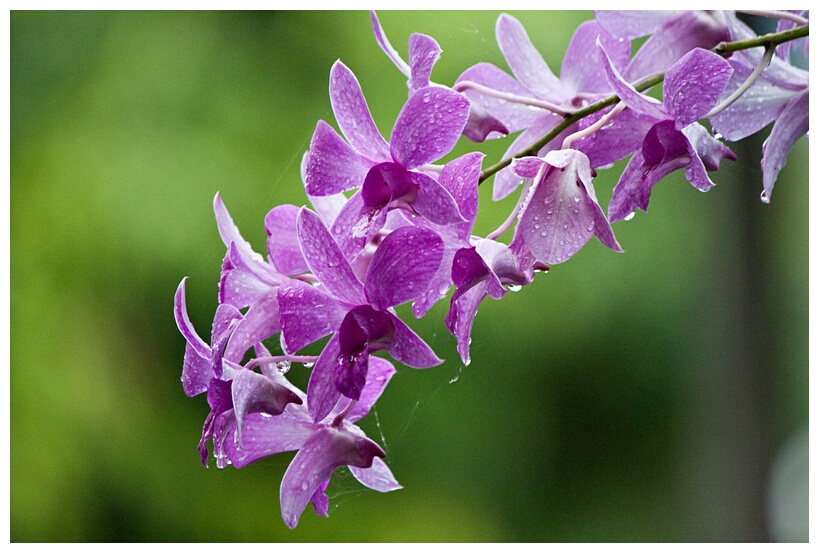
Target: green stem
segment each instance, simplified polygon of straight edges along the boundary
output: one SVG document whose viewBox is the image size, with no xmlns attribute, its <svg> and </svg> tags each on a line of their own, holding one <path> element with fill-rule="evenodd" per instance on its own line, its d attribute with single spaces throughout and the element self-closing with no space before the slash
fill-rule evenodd
<svg viewBox="0 0 819 553">
<path fill-rule="evenodd" d="M 527 148 L 508 158 L 504 159 L 482 171 L 479 180 L 479 184 L 506 167 L 510 165 L 513 159 L 529 156 L 536 156 L 538 151 L 545 146 L 567 128 L 587 116 L 602 110 L 620 101 L 618 95 L 614 94 L 585 107 L 567 114 L 563 118 L 551 131 Z M 772 48 L 780 44 L 809 36 L 809 24 L 777 33 L 773 33 L 746 40 L 731 42 L 722 42 L 710 50 L 722 56 L 733 52 L 758 47 Z M 664 81 L 665 72 L 661 72 L 636 81 L 632 84 L 638 93 Z"/>
</svg>

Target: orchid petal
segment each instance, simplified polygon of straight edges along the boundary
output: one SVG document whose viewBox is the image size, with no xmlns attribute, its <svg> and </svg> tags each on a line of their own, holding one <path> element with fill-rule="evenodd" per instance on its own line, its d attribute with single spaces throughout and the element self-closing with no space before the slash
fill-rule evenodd
<svg viewBox="0 0 819 553">
<path fill-rule="evenodd" d="M 520 83 L 534 93 L 540 98 L 559 99 L 569 95 L 560 81 L 552 72 L 540 54 L 535 48 L 523 27 L 518 20 L 508 14 L 500 14 L 496 24 L 496 38 L 499 46 L 512 72 Z"/>
<path fill-rule="evenodd" d="M 362 284 L 355 276 L 349 263 L 319 216 L 306 208 L 302 208 L 298 216 L 298 236 L 304 258 L 314 275 L 318 278 L 331 294 L 340 300 L 352 304 L 361 304 L 365 303 Z"/>
<path fill-rule="evenodd" d="M 392 377 L 396 371 L 392 363 L 379 357 L 371 356 L 369 360 L 369 369 L 367 373 L 365 384 L 358 400 L 355 405 L 346 416 L 345 419 L 351 422 L 356 422 L 365 416 L 370 410 L 380 396 Z"/>
<path fill-rule="evenodd" d="M 598 23 L 615 37 L 631 39 L 638 38 L 652 34 L 670 19 L 679 13 L 679 11 L 665 10 L 595 10 L 595 17 Z"/>
<path fill-rule="evenodd" d="M 380 244 L 373 255 L 365 280 L 365 293 L 371 305 L 378 311 L 416 299 L 424 292 L 440 266 L 444 248 L 443 240 L 432 231 L 416 227 L 402 227 L 391 232 Z"/>
<path fill-rule="evenodd" d="M 268 264 L 260 264 L 248 265 L 245 258 L 241 256 L 240 251 L 235 243 L 231 243 L 223 261 L 220 278 L 218 299 L 220 303 L 231 305 L 239 309 L 249 306 L 278 285 L 289 280 L 285 277 L 274 272 Z"/>
<path fill-rule="evenodd" d="M 469 102 L 466 97 L 449 89 L 433 86 L 429 86 L 418 90 L 407 100 L 397 118 L 390 140 L 390 148 L 393 159 L 408 169 L 413 169 L 435 161 L 447 154 L 454 147 L 464 128 L 469 115 Z"/>
<path fill-rule="evenodd" d="M 631 45 L 628 40 L 613 38 L 597 21 L 588 21 L 581 24 L 575 32 L 564 56 L 561 71 L 561 82 L 571 89 L 578 92 L 606 94 L 610 92 L 610 88 L 600 76 L 603 70 L 602 61 L 595 51 L 596 40 L 600 40 L 614 67 L 620 71 L 624 70 L 630 61 Z"/>
<path fill-rule="evenodd" d="M 471 329 L 479 306 L 486 294 L 486 283 L 479 283 L 456 299 L 454 295 L 444 322 L 452 334 L 457 340 L 457 350 L 464 364 L 468 366 L 470 362 L 469 349 Z"/>
<path fill-rule="evenodd" d="M 410 367 L 417 368 L 426 368 L 443 363 L 443 360 L 437 357 L 431 348 L 413 331 L 396 316 L 390 313 L 395 329 L 394 335 L 387 348 L 392 357 Z"/>
<path fill-rule="evenodd" d="M 184 277 L 180 283 L 175 294 L 174 301 L 174 314 L 177 326 L 191 348 L 199 357 L 206 358 L 210 358 L 211 353 L 210 348 L 199 336 L 196 332 L 189 318 L 187 311 L 185 295 L 185 286 L 188 277 Z"/>
<path fill-rule="evenodd" d="M 238 371 L 232 382 L 231 388 L 232 402 L 237 424 L 237 441 L 240 447 L 243 447 L 243 420 L 248 413 L 263 413 L 274 416 L 281 414 L 289 403 L 301 404 L 302 400 L 286 387 L 275 383 L 266 377 L 251 370 L 243 369 Z"/>
<path fill-rule="evenodd" d="M 217 226 L 220 236 L 225 246 L 229 248 L 231 243 L 235 243 L 238 249 L 240 254 L 246 261 L 249 265 L 258 264 L 265 265 L 264 260 L 261 255 L 253 251 L 252 247 L 242 236 L 238 228 L 234 223 L 221 198 L 218 192 L 215 197 L 213 206 L 216 218 Z"/>
<path fill-rule="evenodd" d="M 281 331 L 279 306 L 277 297 L 278 293 L 278 288 L 271 290 L 252 305 L 243 318 L 238 324 L 232 334 L 225 350 L 224 357 L 230 361 L 239 362 L 249 348 Z"/>
<path fill-rule="evenodd" d="M 809 93 L 807 88 L 797 95 L 785 108 L 774 125 L 769 136 L 765 141 L 763 145 L 761 166 L 763 175 L 763 201 L 770 201 L 771 194 L 778 174 L 786 162 L 786 156 L 797 140 L 808 132 L 809 122 Z"/>
<path fill-rule="evenodd" d="M 448 190 L 432 177 L 422 173 L 414 172 L 412 176 L 413 182 L 418 186 L 417 196 L 411 203 L 413 210 L 426 219 L 436 224 L 443 225 L 463 224 L 468 222 L 459 211 L 458 205 Z"/>
<path fill-rule="evenodd" d="M 336 61 L 331 69 L 330 78 L 330 98 L 334 114 L 340 129 L 350 144 L 359 154 L 373 161 L 389 161 L 389 146 L 376 127 L 358 81 L 353 72 L 340 61 Z"/>
<path fill-rule="evenodd" d="M 347 308 L 320 288 L 295 280 L 279 289 L 277 298 L 279 306 L 282 337 L 285 352 L 294 353 L 336 330 L 346 314 Z"/>
<path fill-rule="evenodd" d="M 377 42 L 386 55 L 391 59 L 396 66 L 406 77 L 410 78 L 411 74 L 410 66 L 406 63 L 392 46 L 384 33 L 379 21 L 376 15 L 375 11 L 370 11 L 371 20 L 373 32 Z"/>
<path fill-rule="evenodd" d="M 661 103 L 655 99 L 641 94 L 628 82 L 622 77 L 618 70 L 614 67 L 613 63 L 603 47 L 602 43 L 598 40 L 597 47 L 603 61 L 604 72 L 609 84 L 617 95 L 628 107 L 637 112 L 659 121 L 670 118 L 668 114 Z"/>
<path fill-rule="evenodd" d="M 403 488 L 395 479 L 387 465 L 379 457 L 374 457 L 372 466 L 369 468 L 361 468 L 354 466 L 349 467 L 350 471 L 356 479 L 364 485 L 371 489 L 381 492 L 388 492 Z"/>
<path fill-rule="evenodd" d="M 492 96 L 486 95 L 474 90 L 467 89 L 462 93 L 470 99 L 473 110 L 478 104 L 496 118 L 506 127 L 504 134 L 513 133 L 528 127 L 541 114 L 541 110 L 522 104 L 508 101 Z M 498 67 L 488 63 L 480 63 L 469 68 L 460 75 L 456 82 L 470 81 L 504 93 L 508 93 L 524 98 L 533 96 L 531 92 L 524 87 L 516 80 Z M 488 138 L 495 137 L 490 134 Z"/>
<path fill-rule="evenodd" d="M 430 85 L 430 77 L 433 66 L 440 57 L 441 49 L 437 42 L 433 38 L 422 34 L 414 33 L 409 37 L 408 55 L 411 71 L 410 86 L 409 93 L 412 94 L 419 89 Z"/>
<path fill-rule="evenodd" d="M 304 176 L 306 193 L 312 196 L 325 196 L 340 193 L 360 186 L 367 172 L 374 162 L 361 155 L 344 141 L 331 126 L 322 120 L 319 120 L 312 138 Z"/>
<path fill-rule="evenodd" d="M 338 367 L 341 353 L 338 332 L 329 340 L 312 370 L 307 389 L 308 409 L 313 421 L 318 422 L 325 418 L 333 409 L 341 395 L 336 386 L 335 381 L 336 368 Z"/>
<path fill-rule="evenodd" d="M 663 85 L 664 105 L 669 113 L 676 119 L 676 128 L 681 129 L 706 115 L 717 103 L 730 78 L 733 71 L 730 64 L 720 56 L 714 53 L 697 47 L 685 55 L 672 66 L 666 73 Z"/>
<path fill-rule="evenodd" d="M 290 416 L 286 410 L 283 414 L 276 416 L 271 416 L 265 413 L 249 413 L 243 419 L 242 448 L 232 439 L 225 440 L 224 446 L 226 455 L 236 468 L 242 468 L 259 459 L 276 454 L 299 449 L 316 429 L 313 422 Z M 235 415 L 230 425 L 234 430 L 236 426 Z"/>
<path fill-rule="evenodd" d="M 303 258 L 299 245 L 296 224 L 299 208 L 293 205 L 285 204 L 271 209 L 266 216 L 264 223 L 268 237 L 267 242 L 267 248 L 271 263 L 281 274 L 292 275 L 307 272 L 308 268 Z"/>
</svg>

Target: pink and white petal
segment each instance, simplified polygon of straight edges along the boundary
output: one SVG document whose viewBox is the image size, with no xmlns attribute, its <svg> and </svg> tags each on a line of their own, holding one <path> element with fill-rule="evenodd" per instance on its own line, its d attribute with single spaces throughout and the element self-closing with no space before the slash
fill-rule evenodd
<svg viewBox="0 0 819 553">
<path fill-rule="evenodd" d="M 302 208 L 299 214 L 297 223 L 298 235 L 303 257 L 313 273 L 333 296 L 342 301 L 357 305 L 366 303 L 364 296 L 362 283 L 357 279 L 349 263 L 336 242 L 318 215 L 306 208 Z"/>
<path fill-rule="evenodd" d="M 778 174 L 786 162 L 787 154 L 799 138 L 808 132 L 809 122 L 809 92 L 807 87 L 803 92 L 799 93 L 786 107 L 775 123 L 768 138 L 764 141 L 761 166 L 763 174 L 763 201 L 770 201 L 771 194 Z"/>
<path fill-rule="evenodd" d="M 561 82 L 575 92 L 594 93 L 606 94 L 610 92 L 610 88 L 600 76 L 603 70 L 602 61 L 596 51 L 596 40 L 600 40 L 615 68 L 621 71 L 625 70 L 630 60 L 631 50 L 630 41 L 622 38 L 618 39 L 613 37 L 596 21 L 586 21 L 577 28 L 566 51 L 561 68 Z"/>
<path fill-rule="evenodd" d="M 323 337 L 335 331 L 348 311 L 348 307 L 344 305 L 321 289 L 300 281 L 294 280 L 287 285 L 280 287 L 277 295 L 282 333 L 282 341 L 285 351 L 292 354 Z"/>
<path fill-rule="evenodd" d="M 413 169 L 435 161 L 450 152 L 457 142 L 466 124 L 469 115 L 470 101 L 463 95 L 446 88 L 430 86 L 418 90 L 407 100 L 397 118 L 390 140 L 391 157 L 407 169 Z"/>
<path fill-rule="evenodd" d="M 463 92 L 473 104 L 478 104 L 504 124 L 509 134 L 529 127 L 536 118 L 542 114 L 542 110 L 534 109 L 530 106 L 514 102 L 509 102 L 496 97 L 483 94 L 474 90 L 467 90 Z M 456 82 L 470 81 L 501 92 L 513 94 L 523 98 L 532 97 L 532 93 L 515 79 L 499 68 L 489 63 L 480 63 L 469 68 L 460 75 Z"/>
<path fill-rule="evenodd" d="M 360 154 L 344 141 L 329 124 L 321 120 L 317 124 L 312 138 L 309 153 L 307 157 L 304 177 L 306 193 L 311 196 L 326 196 L 344 192 L 360 186 L 370 168 L 375 164 Z"/>
<path fill-rule="evenodd" d="M 437 357 L 431 348 L 412 330 L 396 316 L 391 313 L 389 313 L 394 325 L 394 336 L 387 349 L 393 358 L 410 367 L 417 368 L 426 368 L 443 363 L 443 360 Z"/>
<path fill-rule="evenodd" d="M 299 246 L 296 223 L 299 209 L 296 205 L 284 204 L 271 209 L 265 217 L 265 229 L 267 233 L 267 250 L 271 262 L 278 272 L 285 275 L 295 275 L 309 270 L 304 260 Z"/>
<path fill-rule="evenodd" d="M 329 340 L 312 370 L 308 384 L 307 393 L 307 404 L 309 413 L 313 421 L 317 423 L 325 418 L 333 409 L 341 397 L 341 393 L 337 389 L 335 379 L 341 353 L 339 343 L 338 332 Z"/>
<path fill-rule="evenodd" d="M 473 225 L 477 215 L 479 202 L 478 189 L 482 161 L 485 155 L 477 151 L 462 156 L 447 163 L 440 173 L 439 182 L 452 196 L 455 200 L 461 215 L 468 221 L 460 227 L 463 233 L 463 238 L 468 240 Z"/>
<path fill-rule="evenodd" d="M 432 38 L 423 34 L 414 33 L 409 37 L 408 53 L 409 63 L 411 71 L 410 86 L 409 94 L 412 94 L 419 89 L 430 85 L 430 78 L 432 69 L 441 54 L 441 49 L 437 42 Z"/>
<path fill-rule="evenodd" d="M 696 48 L 685 55 L 667 70 L 663 85 L 663 95 L 665 108 L 675 120 L 677 129 L 681 129 L 705 116 L 719 101 L 733 71 L 731 65 L 719 55 L 701 48 Z"/>
<path fill-rule="evenodd" d="M 406 77 L 410 78 L 411 74 L 410 66 L 404 61 L 390 43 L 383 31 L 375 12 L 371 10 L 370 13 L 373 32 L 377 42 L 386 55 L 391 59 L 396 66 Z"/>
<path fill-rule="evenodd" d="M 371 489 L 381 492 L 388 492 L 403 488 L 393 476 L 388 466 L 380 458 L 375 457 L 370 468 L 362 468 L 351 466 L 349 468 L 354 477 L 364 485 Z"/>
<path fill-rule="evenodd" d="M 413 172 L 412 177 L 413 181 L 418 186 L 416 198 L 411 203 L 412 209 L 420 215 L 433 223 L 440 225 L 448 225 L 463 224 L 468 222 L 461 213 L 457 203 L 448 190 L 433 178 L 423 173 Z"/>
<path fill-rule="evenodd" d="M 378 130 L 373 119 L 358 81 L 353 72 L 340 61 L 336 61 L 331 69 L 330 78 L 330 98 L 335 117 L 341 131 L 353 148 L 361 155 L 371 160 L 380 162 L 389 160 L 389 146 Z"/>
<path fill-rule="evenodd" d="M 188 277 L 184 277 L 180 283 L 175 294 L 174 301 L 174 315 L 177 326 L 191 348 L 199 357 L 209 359 L 211 355 L 210 346 L 203 341 L 196 332 L 189 318 L 186 307 L 185 286 Z"/>
<path fill-rule="evenodd" d="M 440 237 L 432 231 L 418 227 L 406 226 L 397 229 L 388 234 L 375 251 L 370 262 L 365 281 L 365 293 L 371 306 L 379 311 L 416 299 L 425 292 L 432 279 L 440 267 L 444 248 L 444 244 Z"/>
<path fill-rule="evenodd" d="M 517 176 L 523 179 L 527 178 L 532 179 L 536 177 L 539 170 L 540 170 L 544 163 L 543 159 L 535 156 L 527 156 L 519 158 L 513 158 L 510 167 L 511 171 Z"/>
<path fill-rule="evenodd" d="M 281 331 L 279 306 L 277 297 L 279 288 L 272 288 L 256 302 L 252 304 L 242 320 L 237 325 L 228 342 L 224 355 L 225 359 L 235 362 L 240 362 L 249 348 Z"/>
<path fill-rule="evenodd" d="M 554 75 L 541 55 L 536 49 L 529 38 L 525 30 L 518 20 L 508 14 L 501 14 L 496 23 L 496 38 L 499 46 L 512 72 L 520 83 L 539 98 L 552 100 L 558 102 L 570 96 L 558 78 Z"/>
<path fill-rule="evenodd" d="M 341 211 L 348 201 L 347 197 L 342 193 L 326 196 L 308 196 L 310 203 L 328 227 L 332 225 Z"/>
</svg>

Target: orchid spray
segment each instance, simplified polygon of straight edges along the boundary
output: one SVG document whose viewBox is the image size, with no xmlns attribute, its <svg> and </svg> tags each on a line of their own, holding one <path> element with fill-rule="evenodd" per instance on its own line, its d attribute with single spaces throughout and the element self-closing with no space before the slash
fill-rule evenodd
<svg viewBox="0 0 819 553">
<path fill-rule="evenodd" d="M 697 190 L 708 191 L 723 160 L 737 159 L 728 145 L 774 123 L 761 153 L 761 201 L 770 203 L 775 181 L 793 144 L 808 132 L 808 72 L 792 63 L 792 56 L 808 57 L 808 11 L 755 12 L 781 21 L 776 33 L 758 36 L 732 12 L 600 12 L 577 29 L 567 49 L 559 77 L 552 72 L 515 18 L 502 13 L 496 23 L 497 42 L 512 74 L 485 62 L 466 69 L 451 87 L 430 80 L 441 49 L 432 37 L 415 33 L 409 39 L 406 62 L 391 44 L 375 13 L 370 14 L 375 42 L 407 80 L 408 96 L 386 141 L 374 122 L 362 89 L 352 70 L 339 60 L 329 70 L 330 99 L 338 130 L 319 120 L 302 163 L 302 180 L 310 206 L 276 206 L 266 215 L 267 256 L 259 255 L 243 238 L 219 195 L 213 200 L 217 226 L 226 248 L 209 344 L 198 335 L 186 313 L 184 278 L 176 291 L 174 315 L 187 344 L 182 373 L 183 391 L 191 397 L 205 392 L 210 409 L 198 444 L 202 462 L 240 468 L 262 457 L 297 450 L 279 491 L 284 524 L 293 529 L 309 502 L 321 516 L 328 516 L 327 486 L 335 468 L 345 466 L 365 486 L 385 493 L 401 487 L 385 461 L 385 451 L 355 424 L 370 411 L 396 371 L 392 361 L 421 370 L 444 362 L 398 315 L 394 307 L 410 302 L 417 318 L 449 294 L 449 309 L 444 322 L 457 341 L 457 351 L 464 364 L 470 363 L 470 331 L 484 297 L 499 299 L 577 253 L 593 236 L 613 252 L 623 252 L 611 225 L 648 209 L 652 188 L 678 169 Z M 495 201 L 520 190 L 520 197 L 506 221 L 486 236 L 474 236 L 479 184 L 492 177 Z M 484 168 L 484 154 L 477 151 L 440 163 L 462 137 L 477 143 L 519 132 L 502 159 Z M 598 171 L 629 158 L 606 209 L 598 201 L 593 181 Z M 305 392 L 292 384 L 285 375 L 294 362 L 312 371 Z M 319 355 L 307 355 L 303 349 L 328 336 Z M 631 39 L 648 37 L 633 55 Z M 515 227 L 507 244 L 499 239 Z"/>
</svg>

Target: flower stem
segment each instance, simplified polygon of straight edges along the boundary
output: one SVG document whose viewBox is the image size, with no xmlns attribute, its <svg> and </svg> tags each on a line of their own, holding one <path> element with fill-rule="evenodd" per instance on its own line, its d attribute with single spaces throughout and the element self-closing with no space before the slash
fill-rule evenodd
<svg viewBox="0 0 819 553">
<path fill-rule="evenodd" d="M 466 90 L 472 90 L 481 94 L 500 99 L 508 102 L 515 103 L 541 108 L 561 116 L 565 116 L 568 112 L 561 107 L 553 103 L 533 98 L 520 96 L 510 93 L 499 91 L 472 81 L 461 81 L 452 86 L 452 90 L 458 92 L 462 92 Z"/>
</svg>

